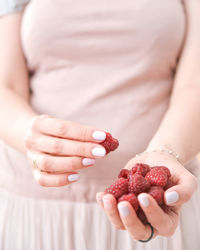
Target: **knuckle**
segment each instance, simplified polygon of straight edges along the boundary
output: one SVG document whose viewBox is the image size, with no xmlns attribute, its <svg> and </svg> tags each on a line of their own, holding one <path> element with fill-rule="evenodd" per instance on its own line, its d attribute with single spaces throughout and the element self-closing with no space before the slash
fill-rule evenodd
<svg viewBox="0 0 200 250">
<path fill-rule="evenodd" d="M 87 156 L 88 154 L 88 148 L 86 144 L 87 143 L 80 143 L 78 152 L 79 154 L 79 155 L 83 156 Z"/>
<path fill-rule="evenodd" d="M 32 121 L 31 119 L 30 128 L 32 130 L 37 130 L 38 128 L 38 124 L 40 120 L 40 116 L 36 116 L 34 117 L 33 117 Z"/>
<path fill-rule="evenodd" d="M 27 148 L 32 148 L 32 147 L 34 143 L 33 139 L 33 135 L 34 134 L 30 133 L 26 135 L 24 139 L 24 143 Z"/>
<path fill-rule="evenodd" d="M 61 154 L 62 152 L 62 143 L 56 140 L 55 139 L 52 143 L 52 151 L 57 154 Z"/>
<path fill-rule="evenodd" d="M 57 128 L 57 133 L 59 137 L 64 137 L 66 135 L 67 129 L 66 123 L 62 122 L 60 123 L 59 124 Z"/>
<path fill-rule="evenodd" d="M 48 171 L 46 172 L 52 171 L 52 169 L 51 165 L 52 167 L 51 163 L 50 158 L 46 156 L 44 156 L 44 158 L 43 156 L 39 165 L 39 168 L 44 171 Z"/>
<path fill-rule="evenodd" d="M 90 138 L 90 133 L 91 135 L 90 129 L 87 127 L 86 127 L 82 129 L 82 138 L 86 140 L 89 138 Z"/>
</svg>

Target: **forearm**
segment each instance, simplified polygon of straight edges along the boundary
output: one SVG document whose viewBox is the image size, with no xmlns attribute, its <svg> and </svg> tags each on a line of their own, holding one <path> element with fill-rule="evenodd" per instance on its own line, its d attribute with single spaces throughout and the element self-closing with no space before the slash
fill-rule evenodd
<svg viewBox="0 0 200 250">
<path fill-rule="evenodd" d="M 193 158 L 200 150 L 200 100 L 199 96 L 200 88 L 191 88 L 191 85 L 190 88 L 185 87 L 178 93 L 173 96 L 171 104 L 157 132 L 149 144 L 148 149 L 161 148 L 166 148 L 171 150 L 180 156 L 180 161 L 184 164 Z"/>
<path fill-rule="evenodd" d="M 0 138 L 10 145 L 11 146 L 20 151 L 25 153 L 26 151 L 24 143 L 24 138 L 26 134 L 27 130 L 28 127 L 31 120 L 36 114 L 29 104 L 28 101 L 16 93 L 12 90 L 8 88 L 1 88 L 0 91 Z"/>
</svg>

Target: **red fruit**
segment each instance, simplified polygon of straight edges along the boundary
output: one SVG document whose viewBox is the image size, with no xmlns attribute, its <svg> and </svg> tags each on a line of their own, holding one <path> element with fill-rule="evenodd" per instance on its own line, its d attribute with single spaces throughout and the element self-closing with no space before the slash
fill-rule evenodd
<svg viewBox="0 0 200 250">
<path fill-rule="evenodd" d="M 106 139 L 100 144 L 106 149 L 106 153 L 107 155 L 110 151 L 114 151 L 119 145 L 119 143 L 117 139 L 113 138 L 111 134 L 107 132 L 106 133 Z"/>
<path fill-rule="evenodd" d="M 151 167 L 153 168 L 161 170 L 161 169 L 164 170 L 168 177 L 168 178 L 172 176 L 171 175 L 170 171 L 167 167 L 163 166 L 153 166 L 155 167 Z"/>
<path fill-rule="evenodd" d="M 137 215 L 139 218 L 143 223 L 143 224 L 147 224 L 148 222 L 148 221 L 145 214 L 144 214 L 143 210 L 139 207 L 138 212 L 137 210 Z"/>
<path fill-rule="evenodd" d="M 118 202 L 125 201 L 127 201 L 131 204 L 135 211 L 137 211 L 139 207 L 139 203 L 137 197 L 134 193 L 128 193 L 130 194 L 125 194 L 121 196 L 118 200 Z"/>
<path fill-rule="evenodd" d="M 156 186 L 151 186 L 150 190 L 148 192 L 157 202 L 160 206 L 161 205 L 164 203 L 164 198 L 163 200 L 164 196 L 164 191 L 162 187 Z"/>
<path fill-rule="evenodd" d="M 166 190 L 170 188 L 175 185 L 172 180 L 173 179 L 169 178 L 165 187 L 163 188 Z"/>
<path fill-rule="evenodd" d="M 149 165 L 140 163 L 138 163 L 135 165 L 136 169 L 136 173 L 142 175 L 144 178 L 145 176 L 150 170 L 150 169 Z"/>
<path fill-rule="evenodd" d="M 136 172 L 137 169 L 134 165 L 134 168 L 133 166 L 131 170 L 129 170 L 128 179 L 129 177 L 129 176 L 133 176 Z"/>
<path fill-rule="evenodd" d="M 168 179 L 168 177 L 166 173 L 163 169 L 153 168 L 151 168 L 150 172 L 147 173 L 145 177 L 145 178 L 150 184 L 154 186 L 158 186 L 165 187 L 167 183 Z"/>
<path fill-rule="evenodd" d="M 129 176 L 129 182 L 128 191 L 136 194 L 139 194 L 146 191 L 150 188 L 150 184 L 143 176 L 136 173 L 132 176 Z"/>
<path fill-rule="evenodd" d="M 128 179 L 122 178 L 120 178 L 117 180 L 107 188 L 106 188 L 104 192 L 106 193 L 110 193 L 111 194 L 117 199 L 123 195 L 124 194 L 128 193 Z"/>
<path fill-rule="evenodd" d="M 127 178 L 129 173 L 129 170 L 127 169 L 122 169 L 119 174 L 118 177 L 119 178 L 124 177 L 122 178 Z"/>
</svg>

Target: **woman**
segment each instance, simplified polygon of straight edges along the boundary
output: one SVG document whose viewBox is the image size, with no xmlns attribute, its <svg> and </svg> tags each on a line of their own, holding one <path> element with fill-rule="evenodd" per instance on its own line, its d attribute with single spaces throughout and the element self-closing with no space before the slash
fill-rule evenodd
<svg viewBox="0 0 200 250">
<path fill-rule="evenodd" d="M 198 92 L 199 71 L 197 66 L 200 54 L 198 29 L 200 21 L 198 10 L 200 2 L 188 0 L 150 1 L 145 0 L 129 1 L 68 1 L 33 0 L 25 8 L 22 19 L 22 12 L 0 18 L 0 29 L 1 36 L 0 45 L 1 63 L 0 75 L 1 101 L 0 106 L 1 168 L 0 192 L 1 206 L 0 220 L 1 230 L 0 249 L 110 249 L 163 249 L 178 250 L 199 249 L 200 243 L 198 238 L 200 227 L 197 223 L 198 219 L 199 191 L 195 193 L 197 186 L 198 165 L 193 159 L 200 149 L 199 127 L 200 121 L 199 115 L 200 103 Z M 151 165 L 166 165 L 171 171 L 177 184 L 165 193 L 165 202 L 172 207 L 171 213 L 164 213 L 150 196 L 141 193 L 139 201 L 151 225 L 143 226 L 128 203 L 124 201 L 117 206 L 113 196 L 99 192 L 97 198 L 105 213 L 95 204 L 94 199 L 96 193 L 105 189 L 116 177 L 122 167 L 130 168 L 137 162 L 142 162 Z M 105 139 L 105 131 L 109 131 L 119 139 L 121 147 L 115 152 L 106 156 L 104 147 L 99 144 Z M 7 9 L 1 4 L 3 15 L 21 6 L 12 3 Z M 149 241 L 145 245 L 137 240 Z M 29 164 L 32 166 L 33 178 Z M 147 154 L 142 153 L 147 148 Z M 150 241 L 151 235 L 154 239 Z"/>
</svg>

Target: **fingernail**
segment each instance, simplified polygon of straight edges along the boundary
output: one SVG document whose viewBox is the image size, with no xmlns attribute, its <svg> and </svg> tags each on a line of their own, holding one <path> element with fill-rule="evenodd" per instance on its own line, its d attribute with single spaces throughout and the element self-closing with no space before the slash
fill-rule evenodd
<svg viewBox="0 0 200 250">
<path fill-rule="evenodd" d="M 122 205 L 118 205 L 118 208 L 120 215 L 123 215 L 121 216 L 126 217 L 130 214 L 129 209 L 127 206 Z"/>
<path fill-rule="evenodd" d="M 94 131 L 92 135 L 93 139 L 100 141 L 104 141 L 106 138 L 106 133 L 102 131 Z"/>
<path fill-rule="evenodd" d="M 68 181 L 71 181 L 69 182 L 73 181 L 77 181 L 79 178 L 79 174 L 73 174 L 68 176 Z"/>
<path fill-rule="evenodd" d="M 138 196 L 138 199 L 142 206 L 147 207 L 149 206 L 149 200 L 147 196 L 148 195 L 142 194 Z"/>
<path fill-rule="evenodd" d="M 173 192 L 169 192 L 165 194 L 165 197 L 167 205 L 177 202 L 179 198 L 179 194 L 175 191 L 171 191 Z"/>
<path fill-rule="evenodd" d="M 107 209 L 111 209 L 112 208 L 112 204 L 109 198 L 105 197 L 103 197 L 103 203 L 105 208 Z"/>
<path fill-rule="evenodd" d="M 96 147 L 92 149 L 92 154 L 95 156 L 105 156 L 106 152 L 106 150 L 104 148 Z"/>
<path fill-rule="evenodd" d="M 82 160 L 82 164 L 85 166 L 94 165 L 96 160 L 94 159 L 89 158 L 85 158 Z"/>
</svg>

